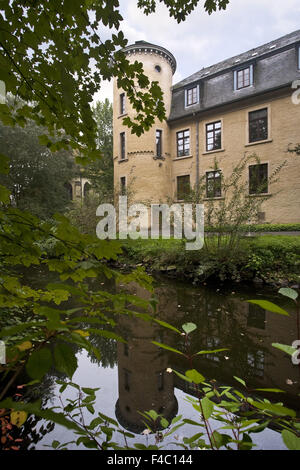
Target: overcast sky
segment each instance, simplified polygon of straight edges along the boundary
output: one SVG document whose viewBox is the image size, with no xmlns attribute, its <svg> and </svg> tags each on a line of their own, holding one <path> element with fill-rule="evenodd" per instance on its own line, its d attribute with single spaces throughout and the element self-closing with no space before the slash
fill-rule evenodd
<svg viewBox="0 0 300 470">
<path fill-rule="evenodd" d="M 178 24 L 175 20 L 170 18 L 166 7 L 160 4 L 154 14 L 146 16 L 136 6 L 138 0 L 120 0 L 121 12 L 124 20 L 121 24 L 121 28 L 130 44 L 141 39 L 164 47 L 174 54 L 177 62 L 177 70 L 173 78 L 174 84 L 203 68 L 283 36 L 300 28 L 300 0 L 230 0 L 230 4 L 225 11 L 214 13 L 210 16 L 203 10 L 203 0 L 194 12 L 182 23 Z M 106 82 L 95 96 L 95 100 L 109 98 L 112 102 L 112 83 Z"/>
</svg>

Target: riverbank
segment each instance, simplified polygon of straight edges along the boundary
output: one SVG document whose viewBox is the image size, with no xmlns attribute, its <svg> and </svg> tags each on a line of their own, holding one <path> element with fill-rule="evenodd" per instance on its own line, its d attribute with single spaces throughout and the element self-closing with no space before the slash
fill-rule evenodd
<svg viewBox="0 0 300 470">
<path fill-rule="evenodd" d="M 237 283 L 246 282 L 269 285 L 274 287 L 291 286 L 300 286 L 300 236 L 278 236 L 268 235 L 254 237 L 244 237 L 236 248 L 218 247 L 217 239 L 212 242 L 211 235 L 209 243 L 200 250 L 194 251 L 185 251 L 185 240 L 126 240 L 122 242 L 123 254 L 117 258 L 118 267 L 129 267 L 144 266 L 148 273 L 162 273 L 172 278 L 187 279 L 195 285 L 212 282 L 224 282 L 228 281 Z"/>
</svg>

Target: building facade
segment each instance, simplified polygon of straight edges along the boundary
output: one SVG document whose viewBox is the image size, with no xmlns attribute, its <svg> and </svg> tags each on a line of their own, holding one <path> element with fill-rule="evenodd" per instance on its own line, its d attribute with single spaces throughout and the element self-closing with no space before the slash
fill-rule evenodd
<svg viewBox="0 0 300 470">
<path fill-rule="evenodd" d="M 114 140 L 114 176 L 115 188 L 123 192 L 126 188 L 135 202 L 158 204 L 170 201 L 183 201 L 187 187 L 195 188 L 201 180 L 206 186 L 205 200 L 220 200 L 224 197 L 220 183 L 221 176 L 227 179 L 239 161 L 246 155 L 255 155 L 259 160 L 250 161 L 245 168 L 243 177 L 247 183 L 248 197 L 263 197 L 264 201 L 258 222 L 275 223 L 300 223 L 300 157 L 288 151 L 300 143 L 300 37 L 300 30 L 200 71 L 172 86 L 172 78 L 176 68 L 176 61 L 173 55 L 162 47 L 142 41 L 127 47 L 125 53 L 130 61 L 138 60 L 143 63 L 145 74 L 152 80 L 157 80 L 163 91 L 167 117 L 165 122 L 156 121 L 151 130 L 137 138 L 122 122 L 126 114 L 134 118 L 134 112 L 126 99 L 125 93 L 114 84 L 113 124 Z M 276 181 L 271 186 L 268 179 L 285 160 L 285 165 L 281 170 Z"/>
</svg>

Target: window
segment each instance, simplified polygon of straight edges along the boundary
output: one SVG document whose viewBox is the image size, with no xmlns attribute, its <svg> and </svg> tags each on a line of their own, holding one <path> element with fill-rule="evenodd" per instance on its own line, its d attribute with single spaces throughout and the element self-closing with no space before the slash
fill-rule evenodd
<svg viewBox="0 0 300 470">
<path fill-rule="evenodd" d="M 185 130 L 183 131 L 177 132 L 177 157 L 189 156 L 190 154 L 190 132 L 189 130 Z"/>
<path fill-rule="evenodd" d="M 299 71 L 300 69 L 300 44 L 297 48 L 297 67 Z"/>
<path fill-rule="evenodd" d="M 164 371 L 160 371 L 162 372 L 157 373 L 157 387 L 158 391 L 163 391 L 164 389 Z"/>
<path fill-rule="evenodd" d="M 125 93 L 121 93 L 123 94 L 120 94 L 120 115 L 125 114 Z"/>
<path fill-rule="evenodd" d="M 268 108 L 255 111 L 249 113 L 249 143 L 260 141 L 268 139 Z"/>
<path fill-rule="evenodd" d="M 206 197 L 208 198 L 212 198 L 221 197 L 222 190 L 221 187 L 221 171 L 217 170 L 218 171 L 212 171 L 206 172 Z"/>
<path fill-rule="evenodd" d="M 221 149 L 221 130 L 222 126 L 221 121 L 217 121 L 217 122 L 207 124 L 206 127 L 206 150 L 208 151 L 212 151 Z"/>
<path fill-rule="evenodd" d="M 249 194 L 261 194 L 268 193 L 268 164 L 256 164 L 258 165 L 253 165 L 249 166 Z"/>
<path fill-rule="evenodd" d="M 247 321 L 247 326 L 255 328 L 264 330 L 266 325 L 265 320 L 266 322 L 266 311 L 259 306 L 254 304 L 249 304 L 248 316 Z"/>
<path fill-rule="evenodd" d="M 126 193 L 126 177 L 121 177 L 120 180 L 120 191 L 121 195 L 125 195 Z"/>
<path fill-rule="evenodd" d="M 252 370 L 253 375 L 260 377 L 264 377 L 264 352 L 260 350 L 258 350 L 254 352 L 248 352 L 247 356 L 247 360 L 249 367 L 250 365 L 250 370 Z"/>
<path fill-rule="evenodd" d="M 190 175 L 185 175 L 183 176 L 178 176 L 177 179 L 177 200 L 184 200 L 187 195 L 189 194 L 190 190 Z"/>
<path fill-rule="evenodd" d="M 128 370 L 124 369 L 124 387 L 126 391 L 130 391 L 130 372 Z"/>
<path fill-rule="evenodd" d="M 238 70 L 237 69 L 234 73 L 234 90 L 238 90 L 249 87 L 249 86 L 253 85 L 253 65 L 251 65 Z"/>
<path fill-rule="evenodd" d="M 218 337 L 214 336 L 209 336 L 211 337 L 207 337 L 207 349 L 209 350 L 213 350 L 217 349 L 220 345 L 220 340 Z M 205 355 L 206 358 L 211 360 L 215 362 L 220 362 L 220 356 L 217 354 L 209 354 Z"/>
<path fill-rule="evenodd" d="M 195 86 L 185 90 L 185 105 L 186 107 L 189 106 L 196 104 L 199 102 L 199 85 Z"/>
<path fill-rule="evenodd" d="M 156 130 L 156 156 L 161 157 L 162 155 L 162 131 L 160 130 Z"/>
<path fill-rule="evenodd" d="M 120 148 L 121 156 L 121 160 L 125 159 L 125 132 L 121 132 L 123 133 L 120 133 Z"/>
<path fill-rule="evenodd" d="M 161 67 L 158 65 L 157 66 L 156 64 L 155 69 L 159 74 L 161 71 Z"/>
</svg>

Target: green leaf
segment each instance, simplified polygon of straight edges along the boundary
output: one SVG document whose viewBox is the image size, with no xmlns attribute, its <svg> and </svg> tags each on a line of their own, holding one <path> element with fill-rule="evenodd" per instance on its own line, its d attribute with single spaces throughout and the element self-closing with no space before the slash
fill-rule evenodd
<svg viewBox="0 0 300 470">
<path fill-rule="evenodd" d="M 26 365 L 26 369 L 31 378 L 41 380 L 44 376 L 50 369 L 52 365 L 52 360 L 51 353 L 49 349 L 45 347 L 40 350 L 33 352 L 30 356 Z"/>
<path fill-rule="evenodd" d="M 260 410 L 270 412 L 276 415 L 283 416 L 297 417 L 295 411 L 278 404 L 272 404 L 264 402 L 251 401 L 251 405 L 255 407 Z"/>
<path fill-rule="evenodd" d="M 279 293 L 293 300 L 296 300 L 298 298 L 298 294 L 296 290 L 289 288 L 281 288 L 279 291 Z"/>
<path fill-rule="evenodd" d="M 173 372 L 180 378 L 185 381 L 189 383 L 193 383 L 192 379 L 189 378 L 173 369 Z"/>
<path fill-rule="evenodd" d="M 9 204 L 10 202 L 10 194 L 11 194 L 9 190 L 5 187 L 4 186 L 0 185 L 0 202 L 4 203 L 5 204 Z"/>
<path fill-rule="evenodd" d="M 291 356 L 297 351 L 297 349 L 292 347 L 292 346 L 282 344 L 278 343 L 272 343 L 272 345 L 273 347 L 278 349 L 286 353 Z"/>
<path fill-rule="evenodd" d="M 286 430 L 283 430 L 281 434 L 284 442 L 288 449 L 291 450 L 300 450 L 300 438 L 290 431 Z"/>
<path fill-rule="evenodd" d="M 200 383 L 204 382 L 205 378 L 204 376 L 194 369 L 193 370 L 189 370 L 185 372 L 186 377 L 188 377 L 192 382 L 196 384 L 200 384 Z"/>
<path fill-rule="evenodd" d="M 55 439 L 52 443 L 52 446 L 55 450 L 60 444 L 60 442 L 56 440 Z"/>
<path fill-rule="evenodd" d="M 224 349 L 210 350 L 205 350 L 197 352 L 196 355 L 200 355 L 213 354 L 220 352 L 227 351 L 230 349 L 226 348 L 222 348 Z"/>
<path fill-rule="evenodd" d="M 183 353 L 171 347 L 161 343 L 154 341 L 152 341 L 153 345 L 154 343 L 155 345 L 160 347 L 160 348 L 168 350 L 180 355 L 184 355 Z"/>
<path fill-rule="evenodd" d="M 206 397 L 204 397 L 201 401 L 202 411 L 203 409 L 203 415 L 205 420 L 209 419 L 213 412 L 214 408 L 214 403 Z"/>
<path fill-rule="evenodd" d="M 182 328 L 187 335 L 193 331 L 197 329 L 197 325 L 193 323 L 187 323 L 183 325 L 182 324 Z"/>
<path fill-rule="evenodd" d="M 253 390 L 266 392 L 277 393 L 287 393 L 284 391 L 279 389 L 273 388 L 257 388 Z"/>
<path fill-rule="evenodd" d="M 221 434 L 216 431 L 215 430 L 212 434 L 211 439 L 213 446 L 219 449 L 223 446 L 227 444 L 232 440 L 230 436 L 226 434 Z"/>
<path fill-rule="evenodd" d="M 155 322 L 162 326 L 178 333 L 181 334 L 181 331 L 179 330 L 175 327 L 166 322 L 156 319 L 154 319 Z"/>
<path fill-rule="evenodd" d="M 54 352 L 55 366 L 57 370 L 64 373 L 71 379 L 73 375 L 77 368 L 77 359 L 74 352 L 71 347 L 63 343 L 59 343 L 55 345 Z"/>
<path fill-rule="evenodd" d="M 246 386 L 246 385 L 245 381 L 235 376 L 234 375 L 234 379 L 241 383 L 245 388 Z"/>
<path fill-rule="evenodd" d="M 289 316 L 289 313 L 285 310 L 273 303 L 265 300 L 249 300 L 246 302 L 251 303 L 259 306 L 263 309 L 271 312 L 280 314 L 285 316 Z"/>
<path fill-rule="evenodd" d="M 162 427 L 165 429 L 169 426 L 169 422 L 164 418 L 163 417 L 160 421 Z"/>
<path fill-rule="evenodd" d="M 9 170 L 9 158 L 6 156 L 2 154 L 0 154 L 0 173 L 4 174 L 8 174 Z"/>
</svg>

